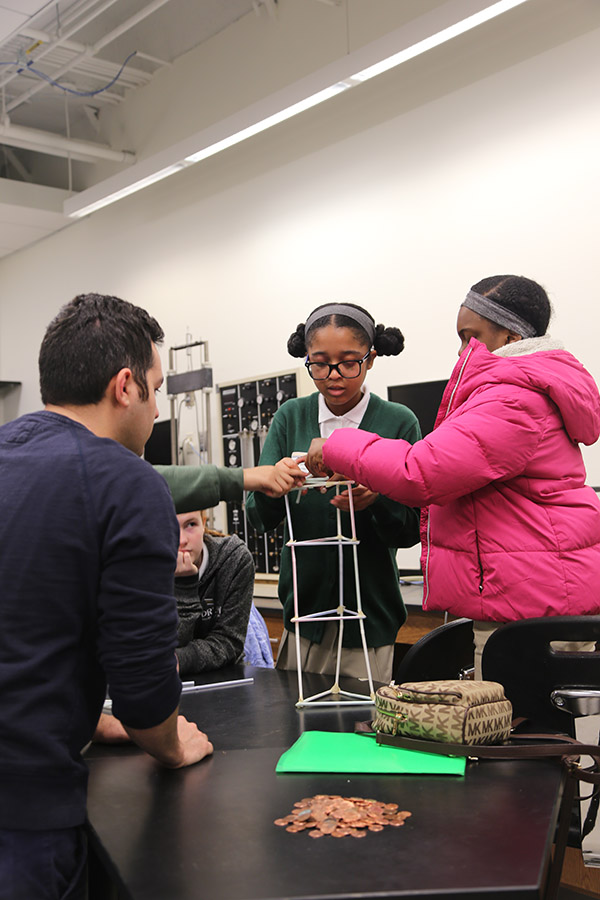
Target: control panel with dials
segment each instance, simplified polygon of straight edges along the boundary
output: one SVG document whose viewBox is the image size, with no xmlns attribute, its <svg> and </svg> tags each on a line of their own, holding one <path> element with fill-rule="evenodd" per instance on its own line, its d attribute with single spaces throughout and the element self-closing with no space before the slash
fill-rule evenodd
<svg viewBox="0 0 600 900">
<path fill-rule="evenodd" d="M 219 385 L 223 439 L 223 457 L 225 466 L 249 468 L 258 465 L 263 443 L 274 415 L 286 400 L 309 393 L 315 389 L 306 371 L 303 367 L 295 371 L 282 372 L 249 380 Z M 259 535 L 247 520 L 243 503 L 229 501 L 227 505 L 227 525 L 229 534 L 237 534 L 248 546 L 254 558 L 257 573 L 276 578 L 279 573 L 280 559 L 283 542 L 283 523 L 274 531 Z"/>
</svg>

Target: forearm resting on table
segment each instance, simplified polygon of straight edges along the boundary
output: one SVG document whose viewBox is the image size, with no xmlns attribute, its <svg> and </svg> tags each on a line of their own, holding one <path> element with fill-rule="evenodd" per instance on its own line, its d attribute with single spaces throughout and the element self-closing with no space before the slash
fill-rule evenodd
<svg viewBox="0 0 600 900">
<path fill-rule="evenodd" d="M 213 752 L 213 747 L 205 734 L 199 730 L 195 724 L 178 715 L 177 707 L 168 718 L 158 725 L 145 729 L 135 729 L 123 723 L 125 730 L 133 741 L 142 749 L 154 757 L 164 766 L 170 768 L 178 768 L 193 764 Z"/>
</svg>

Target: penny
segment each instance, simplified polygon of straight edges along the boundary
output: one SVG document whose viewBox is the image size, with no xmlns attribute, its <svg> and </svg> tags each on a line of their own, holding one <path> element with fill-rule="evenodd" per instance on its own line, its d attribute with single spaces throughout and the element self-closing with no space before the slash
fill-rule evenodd
<svg viewBox="0 0 600 900">
<path fill-rule="evenodd" d="M 349 822 L 350 821 L 355 821 L 361 818 L 362 816 L 359 810 L 355 809 L 349 809 L 343 811 L 341 817 L 345 821 Z"/>
<path fill-rule="evenodd" d="M 309 832 L 309 837 L 314 838 L 320 838 L 324 836 L 324 835 L 321 831 L 317 830 L 312 830 L 310 831 Z"/>
</svg>

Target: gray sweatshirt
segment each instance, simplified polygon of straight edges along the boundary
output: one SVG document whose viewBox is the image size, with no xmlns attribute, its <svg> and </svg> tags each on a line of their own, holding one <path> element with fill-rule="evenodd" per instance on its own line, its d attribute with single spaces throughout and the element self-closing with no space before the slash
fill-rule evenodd
<svg viewBox="0 0 600 900">
<path fill-rule="evenodd" d="M 179 577 L 175 579 L 175 594 L 179 616 L 177 657 L 179 661 L 179 672 L 182 677 L 198 672 L 217 669 L 242 660 L 253 594 L 255 570 L 252 557 L 246 545 L 236 536 L 217 537 L 205 534 L 203 562 L 208 553 L 207 566 L 202 565 L 199 576 Z"/>
</svg>

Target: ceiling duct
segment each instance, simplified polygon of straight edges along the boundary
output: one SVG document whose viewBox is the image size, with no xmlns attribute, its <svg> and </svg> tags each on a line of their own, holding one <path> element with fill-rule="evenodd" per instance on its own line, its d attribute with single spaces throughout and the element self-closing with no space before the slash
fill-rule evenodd
<svg viewBox="0 0 600 900">
<path fill-rule="evenodd" d="M 5 123 L 0 124 L 0 144 L 5 144 L 11 146 L 84 162 L 94 163 L 100 160 L 104 160 L 122 163 L 133 163 L 136 159 L 135 154 L 128 151 L 117 151 L 106 145 L 85 141 L 72 139 L 53 133 Z"/>
</svg>

